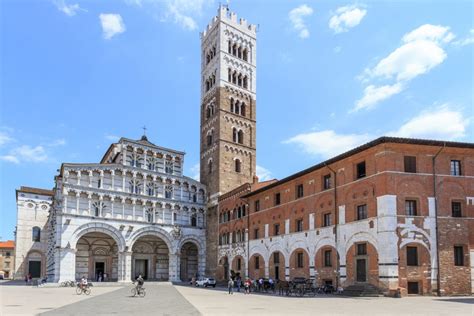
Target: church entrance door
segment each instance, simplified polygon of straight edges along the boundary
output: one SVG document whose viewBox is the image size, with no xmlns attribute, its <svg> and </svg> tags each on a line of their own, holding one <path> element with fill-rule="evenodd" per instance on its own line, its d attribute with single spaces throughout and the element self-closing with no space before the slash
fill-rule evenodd
<svg viewBox="0 0 474 316">
<path fill-rule="evenodd" d="M 144 259 L 136 259 L 135 262 L 135 278 L 137 278 L 140 274 L 145 279 L 149 278 L 148 277 L 147 270 L 148 272 L 148 260 Z"/>
</svg>

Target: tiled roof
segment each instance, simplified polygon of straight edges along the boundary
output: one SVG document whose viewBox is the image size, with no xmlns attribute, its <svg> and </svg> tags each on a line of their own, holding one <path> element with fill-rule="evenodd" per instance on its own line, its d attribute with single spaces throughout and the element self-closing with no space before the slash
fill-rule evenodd
<svg viewBox="0 0 474 316">
<path fill-rule="evenodd" d="M 42 189 L 38 188 L 28 187 L 21 186 L 19 190 L 16 190 L 19 192 L 36 194 L 52 196 L 54 195 L 54 191 L 52 190 Z"/>
<path fill-rule="evenodd" d="M 0 241 L 0 248 L 14 248 L 15 246 L 15 242 L 13 240 L 9 240 L 7 241 L 3 241 L 5 242 Z"/>
</svg>

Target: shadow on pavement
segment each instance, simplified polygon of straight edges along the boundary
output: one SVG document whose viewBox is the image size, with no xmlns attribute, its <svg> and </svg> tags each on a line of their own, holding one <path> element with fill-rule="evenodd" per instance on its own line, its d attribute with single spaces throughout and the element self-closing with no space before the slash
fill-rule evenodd
<svg viewBox="0 0 474 316">
<path fill-rule="evenodd" d="M 447 302 L 460 303 L 470 304 L 474 304 L 474 298 L 460 298 L 452 297 L 453 298 L 434 299 L 437 301 Z"/>
</svg>

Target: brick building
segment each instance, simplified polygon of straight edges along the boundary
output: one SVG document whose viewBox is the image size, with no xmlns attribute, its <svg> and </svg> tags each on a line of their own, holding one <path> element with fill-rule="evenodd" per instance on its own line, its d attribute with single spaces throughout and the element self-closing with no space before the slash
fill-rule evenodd
<svg viewBox="0 0 474 316">
<path fill-rule="evenodd" d="M 439 283 L 440 295 L 471 294 L 474 290 L 474 220 L 474 144 L 386 137 L 382 137 L 283 179 L 257 189 L 248 183 L 219 198 L 219 258 L 217 272 L 218 278 L 227 278 L 230 269 L 252 277 L 270 277 L 278 279 L 292 279 L 296 277 L 315 278 L 320 284 L 325 283 L 347 287 L 354 284 L 371 284 L 385 291 L 400 289 L 403 294 L 436 294 Z"/>
<path fill-rule="evenodd" d="M 13 278 L 14 264 L 14 258 L 15 242 L 12 240 L 7 240 L 9 241 L 0 242 L 0 279 L 8 279 Z"/>
</svg>

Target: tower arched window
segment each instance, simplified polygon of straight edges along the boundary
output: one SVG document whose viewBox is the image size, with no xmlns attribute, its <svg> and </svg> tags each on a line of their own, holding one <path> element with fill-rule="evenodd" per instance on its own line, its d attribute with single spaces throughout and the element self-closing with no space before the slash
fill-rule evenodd
<svg viewBox="0 0 474 316">
<path fill-rule="evenodd" d="M 230 111 L 233 112 L 234 112 L 234 100 L 232 97 L 230 100 Z"/>
<path fill-rule="evenodd" d="M 231 47 L 232 45 L 230 39 L 228 42 L 228 53 L 231 54 Z"/>
<path fill-rule="evenodd" d="M 241 171 L 241 161 L 239 159 L 235 159 L 235 172 L 240 173 Z"/>
<path fill-rule="evenodd" d="M 207 134 L 207 146 L 211 146 L 213 141 L 213 133 L 214 131 L 213 130 L 211 131 Z"/>
<path fill-rule="evenodd" d="M 140 194 L 141 192 L 141 183 L 137 180 L 130 180 L 129 185 L 129 187 L 130 193 L 135 194 Z"/>
<path fill-rule="evenodd" d="M 246 47 L 243 51 L 243 59 L 244 61 L 248 61 L 248 51 Z"/>
<path fill-rule="evenodd" d="M 236 56 L 237 54 L 237 46 L 235 43 L 232 48 L 232 55 Z"/>
<path fill-rule="evenodd" d="M 229 67 L 228 70 L 228 82 L 232 82 L 232 71 Z"/>
<path fill-rule="evenodd" d="M 233 128 L 233 142 L 237 142 L 238 140 L 238 132 L 236 128 Z"/>
<path fill-rule="evenodd" d="M 32 241 L 36 242 L 40 242 L 41 236 L 41 229 L 38 227 L 36 226 L 32 228 Z"/>
<path fill-rule="evenodd" d="M 173 162 L 168 160 L 168 161 L 165 162 L 165 173 L 169 174 L 173 174 Z"/>
<path fill-rule="evenodd" d="M 243 86 L 246 90 L 248 87 L 248 77 L 246 76 L 244 76 L 243 81 Z"/>
<path fill-rule="evenodd" d="M 155 194 L 155 189 L 153 184 L 151 183 L 152 184 L 148 184 L 147 187 L 147 192 L 149 196 L 154 196 Z"/>
<path fill-rule="evenodd" d="M 237 74 L 235 70 L 232 75 L 232 82 L 233 84 L 237 84 Z"/>
<path fill-rule="evenodd" d="M 191 215 L 191 225 L 192 227 L 196 227 L 197 225 L 197 218 L 196 214 L 192 214 L 194 215 Z"/>
<path fill-rule="evenodd" d="M 209 106 L 208 106 L 206 110 L 206 118 L 209 119 L 211 115 L 211 110 Z"/>
<path fill-rule="evenodd" d="M 173 187 L 171 186 L 166 186 L 165 191 L 165 198 L 170 199 L 172 198 L 173 192 Z"/>
<path fill-rule="evenodd" d="M 212 172 L 213 167 L 212 162 L 212 160 L 209 160 L 208 165 L 208 173 L 211 174 Z"/>
<path fill-rule="evenodd" d="M 240 114 L 240 102 L 238 101 L 237 100 L 235 104 L 236 104 L 234 109 L 235 109 L 234 113 L 236 114 Z"/>
<path fill-rule="evenodd" d="M 239 73 L 237 85 L 240 86 L 242 86 L 242 75 L 240 74 Z"/>
<path fill-rule="evenodd" d="M 105 210 L 106 206 L 104 202 L 98 201 L 99 202 L 94 202 L 92 205 L 94 212 L 94 216 L 99 217 L 99 216 L 103 216 L 103 211 Z"/>
<path fill-rule="evenodd" d="M 238 58 L 242 58 L 242 49 L 240 46 L 238 49 Z"/>
<path fill-rule="evenodd" d="M 245 103 L 242 103 L 240 109 L 240 113 L 243 117 L 244 116 L 246 115 L 246 107 Z"/>
<path fill-rule="evenodd" d="M 238 141 L 236 141 L 240 144 L 243 144 L 244 140 L 243 142 L 244 134 L 242 130 L 241 129 L 238 133 Z"/>
<path fill-rule="evenodd" d="M 206 92 L 210 90 L 210 84 L 209 80 L 206 80 Z"/>
</svg>

